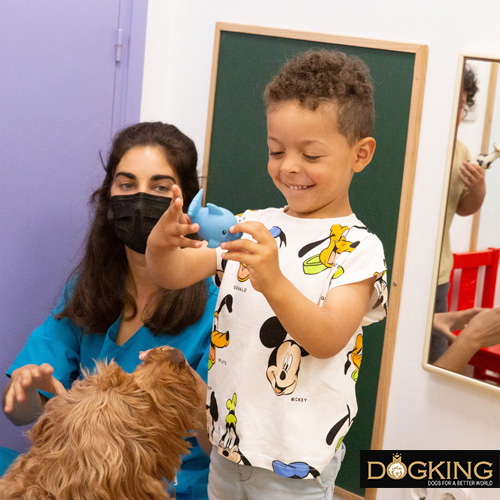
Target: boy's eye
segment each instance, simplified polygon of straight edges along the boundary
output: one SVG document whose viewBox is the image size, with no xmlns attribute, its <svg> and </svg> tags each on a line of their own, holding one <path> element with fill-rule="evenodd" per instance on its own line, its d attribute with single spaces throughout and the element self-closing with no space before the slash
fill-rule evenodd
<svg viewBox="0 0 500 500">
<path fill-rule="evenodd" d="M 278 156 L 283 154 L 283 152 L 281 151 L 270 151 L 269 154 L 269 156 Z"/>
<path fill-rule="evenodd" d="M 304 154 L 304 157 L 309 160 L 313 161 L 318 159 L 321 157 L 317 155 L 310 155 Z"/>
</svg>

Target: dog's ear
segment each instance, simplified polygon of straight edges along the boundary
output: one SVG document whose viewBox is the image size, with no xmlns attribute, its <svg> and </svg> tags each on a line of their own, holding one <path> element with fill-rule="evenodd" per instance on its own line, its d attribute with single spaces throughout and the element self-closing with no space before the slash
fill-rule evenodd
<svg viewBox="0 0 500 500">
<path fill-rule="evenodd" d="M 145 420 L 148 428 L 148 436 L 162 451 L 161 456 L 156 462 L 164 477 L 171 481 L 175 476 L 175 470 L 180 468 L 181 461 L 180 457 L 188 452 L 190 445 L 186 439 L 200 424 L 200 419 L 205 417 L 202 411 L 200 392 L 197 385 L 197 380 L 180 350 L 167 348 L 156 348 L 149 352 L 146 361 L 135 370 L 132 374 L 138 388 L 137 395 L 143 403 L 149 405 L 149 410 Z"/>
<path fill-rule="evenodd" d="M 184 367 L 186 360 L 183 353 L 178 349 L 167 346 L 159 347 L 149 350 L 147 356 L 144 361 L 144 365 L 164 363 L 164 362 L 176 364 L 180 367 Z M 141 368 L 141 364 L 140 366 L 137 368 Z"/>
<path fill-rule="evenodd" d="M 156 386 L 165 386 L 173 380 L 185 373 L 191 374 L 191 370 L 182 352 L 177 349 L 166 347 L 152 349 L 149 353 L 147 357 L 142 365 L 139 365 L 137 369 L 133 372 L 137 385 L 143 389 L 148 391 Z"/>
</svg>

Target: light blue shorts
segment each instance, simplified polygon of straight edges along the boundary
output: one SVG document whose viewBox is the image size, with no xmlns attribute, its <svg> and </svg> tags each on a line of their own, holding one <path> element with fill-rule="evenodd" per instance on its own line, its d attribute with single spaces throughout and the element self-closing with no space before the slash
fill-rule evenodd
<svg viewBox="0 0 500 500">
<path fill-rule="evenodd" d="M 294 498 L 304 500 L 329 500 L 333 499 L 334 484 L 345 454 L 345 446 L 343 442 L 338 451 L 322 473 L 317 478 L 305 479 L 287 478 L 263 468 L 237 464 L 223 457 L 217 453 L 217 446 L 212 448 L 208 487 L 209 500 L 281 500 Z"/>
</svg>

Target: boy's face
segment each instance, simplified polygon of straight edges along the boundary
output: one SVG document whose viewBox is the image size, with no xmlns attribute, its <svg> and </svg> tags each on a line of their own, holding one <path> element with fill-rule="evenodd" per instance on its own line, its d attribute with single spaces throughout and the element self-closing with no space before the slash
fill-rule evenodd
<svg viewBox="0 0 500 500">
<path fill-rule="evenodd" d="M 321 105 L 314 111 L 304 108 L 296 101 L 288 101 L 269 108 L 267 115 L 268 142 L 269 152 L 268 171 L 276 186 L 286 198 L 288 205 L 287 213 L 292 216 L 303 218 L 323 218 L 345 216 L 352 213 L 349 202 L 348 191 L 357 158 L 357 145 L 350 146 L 346 138 L 337 131 L 336 122 L 336 106 L 330 103 Z"/>
</svg>

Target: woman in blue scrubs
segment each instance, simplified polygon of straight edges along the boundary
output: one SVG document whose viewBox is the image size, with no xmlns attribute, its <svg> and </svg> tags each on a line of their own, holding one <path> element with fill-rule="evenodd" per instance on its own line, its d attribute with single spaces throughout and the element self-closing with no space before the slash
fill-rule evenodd
<svg viewBox="0 0 500 500">
<path fill-rule="evenodd" d="M 3 393 L 3 408 L 8 418 L 18 426 L 36 421 L 48 399 L 70 388 L 73 381 L 82 376 L 82 369 L 93 369 L 96 360 L 113 359 L 127 372 L 133 371 L 140 362 L 138 353 L 158 346 L 167 345 L 180 349 L 193 369 L 206 381 L 210 340 L 217 289 L 210 281 L 201 282 L 182 290 L 163 290 L 152 282 L 147 271 L 145 259 L 146 240 L 151 230 L 171 202 L 171 186 L 176 183 L 182 187 L 186 209 L 199 188 L 196 169 L 197 153 L 193 142 L 172 125 L 144 122 L 127 128 L 116 135 L 108 161 L 104 182 L 91 198 L 95 211 L 95 217 L 89 233 L 84 257 L 68 281 L 59 302 L 43 324 L 33 332 L 7 372 L 11 378 Z M 175 485 L 177 500 L 207 500 L 206 490 L 209 460 L 193 437 L 191 453 L 185 457 Z"/>
</svg>

